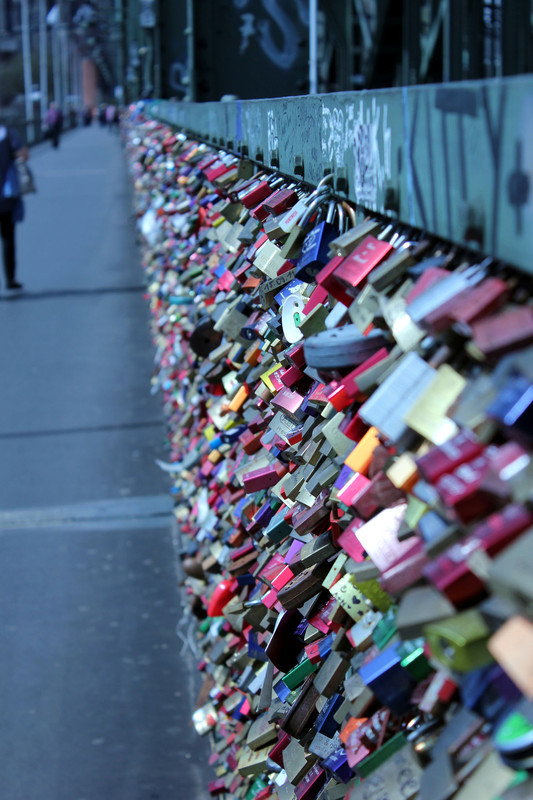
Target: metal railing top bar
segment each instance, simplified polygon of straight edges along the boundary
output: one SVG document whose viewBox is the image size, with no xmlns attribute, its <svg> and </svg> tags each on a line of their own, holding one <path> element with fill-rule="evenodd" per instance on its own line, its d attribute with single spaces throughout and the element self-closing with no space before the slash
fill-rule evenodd
<svg viewBox="0 0 533 800">
<path fill-rule="evenodd" d="M 240 101 L 196 103 L 157 100 L 146 104 L 147 113 L 218 147 L 237 152 L 287 175 L 315 184 L 326 174 L 333 173 L 335 189 L 362 208 L 381 213 L 458 244 L 478 249 L 533 274 L 533 193 L 530 189 L 533 169 L 533 75 L 498 80 L 474 81 L 383 90 Z"/>
</svg>

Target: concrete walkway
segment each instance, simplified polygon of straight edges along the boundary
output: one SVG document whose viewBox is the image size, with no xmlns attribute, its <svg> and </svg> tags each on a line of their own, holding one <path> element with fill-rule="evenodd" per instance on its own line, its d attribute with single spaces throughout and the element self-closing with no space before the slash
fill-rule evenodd
<svg viewBox="0 0 533 800">
<path fill-rule="evenodd" d="M 165 432 L 159 398 L 150 396 L 153 353 L 139 257 L 132 220 L 130 188 L 125 159 L 118 136 L 93 126 L 64 135 L 59 150 L 40 144 L 32 153 L 31 163 L 39 193 L 26 201 L 26 220 L 17 228 L 18 278 L 26 287 L 21 294 L 0 297 L 0 609 L 0 795 L 7 800 L 137 800 L 205 797 L 207 745 L 191 729 L 190 716 L 198 685 L 195 659 L 175 630 L 181 618 L 172 536 L 168 478 L 154 465 L 154 458 L 165 458 Z"/>
</svg>

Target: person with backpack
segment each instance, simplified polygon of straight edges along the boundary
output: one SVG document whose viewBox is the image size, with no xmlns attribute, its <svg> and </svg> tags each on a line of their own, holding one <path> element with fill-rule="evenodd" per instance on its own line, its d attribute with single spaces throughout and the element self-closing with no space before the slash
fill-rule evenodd
<svg viewBox="0 0 533 800">
<path fill-rule="evenodd" d="M 15 130 L 0 124 L 0 234 L 2 241 L 3 262 L 6 285 L 7 289 L 14 290 L 23 289 L 22 284 L 16 280 L 15 224 L 23 218 L 23 206 L 17 183 L 15 164 L 15 159 L 20 158 L 27 161 L 29 154 L 20 137 Z"/>
</svg>

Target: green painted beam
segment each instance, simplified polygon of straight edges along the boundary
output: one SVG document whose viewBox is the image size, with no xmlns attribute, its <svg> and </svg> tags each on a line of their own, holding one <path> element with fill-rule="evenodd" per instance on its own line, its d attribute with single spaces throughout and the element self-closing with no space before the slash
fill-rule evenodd
<svg viewBox="0 0 533 800">
<path fill-rule="evenodd" d="M 334 172 L 336 190 L 345 194 L 360 207 L 390 216 L 458 244 L 478 245 L 483 252 L 533 273 L 533 135 L 533 75 L 486 81 L 474 81 L 383 90 L 203 104 L 155 101 L 148 108 L 150 114 L 219 147 L 241 153 L 283 173 L 315 184 L 328 172 Z"/>
</svg>

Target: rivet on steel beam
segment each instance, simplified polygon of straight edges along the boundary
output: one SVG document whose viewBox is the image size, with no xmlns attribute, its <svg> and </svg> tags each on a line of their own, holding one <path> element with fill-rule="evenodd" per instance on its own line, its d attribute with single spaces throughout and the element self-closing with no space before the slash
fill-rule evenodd
<svg viewBox="0 0 533 800">
<path fill-rule="evenodd" d="M 400 206 L 399 195 L 399 191 L 395 188 L 391 186 L 387 186 L 385 190 L 384 205 L 385 210 L 399 215 Z"/>
<path fill-rule="evenodd" d="M 466 219 L 467 223 L 463 235 L 463 239 L 469 246 L 482 249 L 484 245 L 485 235 L 485 221 L 483 212 L 470 206 L 466 211 Z"/>
<path fill-rule="evenodd" d="M 304 175 L 304 161 L 302 156 L 296 155 L 294 158 L 294 174 L 298 175 L 302 178 Z"/>
<path fill-rule="evenodd" d="M 336 171 L 335 182 L 335 191 L 339 193 L 347 193 L 348 189 L 348 183 L 346 171 L 345 167 L 338 167 Z"/>
<path fill-rule="evenodd" d="M 275 168 L 279 168 L 280 164 L 279 153 L 279 148 L 273 148 L 270 155 L 270 166 Z"/>
</svg>

